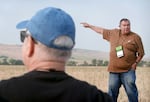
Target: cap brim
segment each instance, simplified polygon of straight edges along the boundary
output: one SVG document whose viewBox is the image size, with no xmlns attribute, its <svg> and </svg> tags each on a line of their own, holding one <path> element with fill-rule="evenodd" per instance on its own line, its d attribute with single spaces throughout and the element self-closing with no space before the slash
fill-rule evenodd
<svg viewBox="0 0 150 102">
<path fill-rule="evenodd" d="M 27 20 L 25 21 L 23 21 L 17 24 L 16 27 L 18 29 L 22 29 L 26 28 L 26 26 L 29 21 Z"/>
</svg>

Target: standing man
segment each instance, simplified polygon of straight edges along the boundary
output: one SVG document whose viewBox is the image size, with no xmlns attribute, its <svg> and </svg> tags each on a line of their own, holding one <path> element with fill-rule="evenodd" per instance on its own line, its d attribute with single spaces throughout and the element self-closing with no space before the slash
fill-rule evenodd
<svg viewBox="0 0 150 102">
<path fill-rule="evenodd" d="M 130 22 L 128 19 L 124 18 L 120 20 L 120 24 L 119 25 L 120 29 L 116 29 L 108 30 L 110 29 L 105 29 L 101 27 L 94 26 L 87 23 L 81 23 L 84 27 L 89 28 L 100 34 L 102 34 L 103 38 L 104 39 L 110 42 L 110 62 L 108 67 L 109 75 L 109 87 L 108 92 L 110 96 L 112 96 L 114 101 L 117 102 L 117 100 L 119 92 L 119 88 L 123 85 L 127 94 L 129 101 L 130 102 L 138 102 L 138 92 L 136 84 L 135 85 L 136 77 L 135 72 L 137 65 L 140 61 L 144 55 L 144 51 L 142 41 L 139 35 L 135 33 L 130 30 Z"/>
<path fill-rule="evenodd" d="M 16 27 L 25 31 L 21 31 L 21 41 L 23 42 L 22 51 L 22 55 L 24 64 L 28 68 L 29 72 L 24 74 L 24 75 L 1 81 L 0 84 L 0 102 L 112 102 L 111 97 L 107 94 L 99 90 L 94 86 L 89 84 L 86 82 L 78 80 L 69 75 L 65 71 L 65 66 L 67 62 L 71 55 L 72 50 L 75 44 L 75 27 L 74 22 L 71 16 L 64 11 L 58 8 L 51 7 L 47 7 L 38 11 L 31 19 L 21 22 Z"/>
</svg>

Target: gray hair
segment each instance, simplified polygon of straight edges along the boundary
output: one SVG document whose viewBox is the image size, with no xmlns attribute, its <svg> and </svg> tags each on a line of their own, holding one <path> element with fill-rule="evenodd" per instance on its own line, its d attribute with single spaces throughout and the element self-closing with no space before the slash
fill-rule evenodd
<svg viewBox="0 0 150 102">
<path fill-rule="evenodd" d="M 59 36 L 59 37 L 55 39 L 53 43 L 55 43 L 53 44 L 59 47 L 61 47 L 72 48 L 74 46 L 73 42 L 71 38 L 67 36 Z"/>
<path fill-rule="evenodd" d="M 42 53 L 46 54 L 47 58 L 52 59 L 50 60 L 55 60 L 53 59 L 61 61 L 66 61 L 70 58 L 72 51 L 70 50 L 62 50 L 51 48 L 48 47 L 39 42 L 38 43 L 38 44 L 40 48 L 40 49 L 42 52 Z M 74 46 L 72 39 L 67 36 L 62 36 L 58 37 L 56 40 L 55 38 L 54 45 L 61 47 L 65 47 L 70 48 Z"/>
</svg>

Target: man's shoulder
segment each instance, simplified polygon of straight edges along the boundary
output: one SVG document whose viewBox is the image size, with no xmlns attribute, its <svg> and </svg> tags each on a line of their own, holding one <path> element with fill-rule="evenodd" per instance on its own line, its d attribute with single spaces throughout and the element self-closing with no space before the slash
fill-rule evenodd
<svg viewBox="0 0 150 102">
<path fill-rule="evenodd" d="M 130 34 L 132 36 L 135 38 L 141 38 L 139 34 L 136 33 L 131 31 Z"/>
<path fill-rule="evenodd" d="M 111 29 L 103 29 L 106 31 L 114 31 L 119 32 L 121 30 L 118 28 L 113 28 Z"/>
<path fill-rule="evenodd" d="M 26 80 L 23 80 L 27 78 L 28 75 L 31 73 L 24 73 L 23 75 L 20 75 L 20 76 L 13 76 L 13 77 L 6 79 L 0 81 L 0 88 L 1 86 L 7 86 L 8 87 L 9 85 L 16 85 L 16 83 L 20 82 L 20 83 L 24 82 Z M 21 81 L 22 80 L 22 81 Z M 14 84 L 15 83 L 15 84 Z"/>
<path fill-rule="evenodd" d="M 112 98 L 105 92 L 100 89 L 99 90 L 96 86 L 89 83 L 85 81 L 80 80 L 73 78 L 74 82 L 73 86 L 72 84 L 72 89 L 78 89 L 81 95 L 82 93 L 83 97 L 84 95 L 89 96 L 91 96 L 94 100 L 100 102 L 98 101 L 107 102 L 112 102 Z"/>
<path fill-rule="evenodd" d="M 21 78 L 23 76 L 16 76 L 18 77 L 14 77 L 7 79 L 1 80 L 0 83 L 0 87 L 3 86 L 7 86 L 13 84 Z"/>
</svg>

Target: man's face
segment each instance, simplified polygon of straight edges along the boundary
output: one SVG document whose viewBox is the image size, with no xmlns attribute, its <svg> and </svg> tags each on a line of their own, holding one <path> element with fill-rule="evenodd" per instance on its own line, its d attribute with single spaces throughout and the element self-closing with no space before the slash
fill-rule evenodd
<svg viewBox="0 0 150 102">
<path fill-rule="evenodd" d="M 122 21 L 120 24 L 121 33 L 124 34 L 128 34 L 130 31 L 130 22 L 128 21 Z"/>
</svg>

